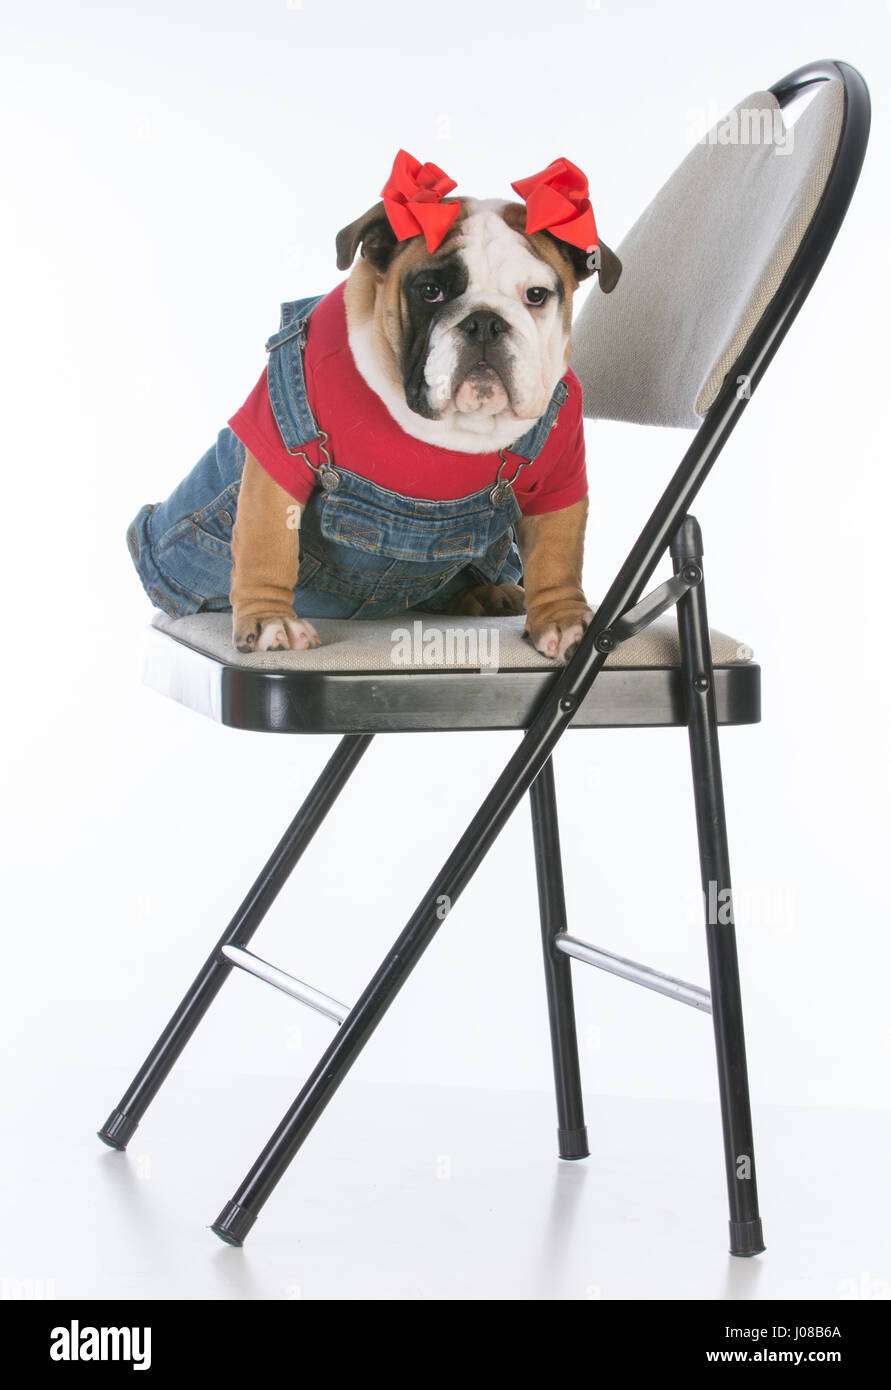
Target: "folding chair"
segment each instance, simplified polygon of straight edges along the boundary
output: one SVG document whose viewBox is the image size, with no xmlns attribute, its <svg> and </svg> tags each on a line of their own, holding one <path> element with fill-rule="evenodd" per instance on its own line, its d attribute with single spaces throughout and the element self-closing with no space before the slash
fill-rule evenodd
<svg viewBox="0 0 891 1390">
<path fill-rule="evenodd" d="M 123 1151 L 156 1093 L 233 967 L 246 970 L 334 1020 L 338 1032 L 244 1180 L 211 1227 L 224 1242 L 241 1245 L 267 1199 L 446 917 L 525 793 L 530 795 L 557 1103 L 559 1155 L 566 1160 L 587 1157 L 570 965 L 578 959 L 713 1015 L 730 1213 L 730 1252 L 748 1257 L 764 1250 L 758 1199 L 733 913 L 707 911 L 708 991 L 576 939 L 567 929 L 551 751 L 567 728 L 685 726 L 689 730 L 702 885 L 708 903 L 730 903 L 730 875 L 717 726 L 756 722 L 760 716 L 760 672 L 747 650 L 708 627 L 700 529 L 688 510 L 820 271 L 856 187 L 869 132 L 869 94 L 860 73 L 842 62 L 819 61 L 748 97 L 691 152 L 618 247 L 625 271 L 613 296 L 590 296 L 576 326 L 574 365 L 583 382 L 587 415 L 697 430 L 672 478 L 611 586 L 569 665 L 557 671 L 521 640 L 522 620 L 456 620 L 465 633 L 499 632 L 499 668 L 481 678 L 479 653 L 427 664 L 422 614 L 375 623 L 319 622 L 324 644 L 318 651 L 239 655 L 229 642 L 229 614 L 208 612 L 172 621 L 159 613 L 151 629 L 146 680 L 169 696 L 231 727 L 280 733 L 340 733 L 342 740 L 99 1137 Z M 501 775 L 357 1002 L 346 1006 L 247 951 L 247 945 L 377 731 L 525 730 Z M 402 666 L 393 665 L 392 632 L 404 622 L 422 648 Z M 814 85 L 814 97 L 789 129 L 779 112 Z M 666 550 L 671 556 L 673 577 L 641 597 Z M 676 605 L 677 624 L 660 616 Z"/>
</svg>

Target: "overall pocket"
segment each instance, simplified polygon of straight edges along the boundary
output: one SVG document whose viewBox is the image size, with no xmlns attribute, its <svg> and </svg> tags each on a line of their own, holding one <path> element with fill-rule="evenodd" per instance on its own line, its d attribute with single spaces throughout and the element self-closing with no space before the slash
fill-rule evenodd
<svg viewBox="0 0 891 1390">
<path fill-rule="evenodd" d="M 431 503 L 401 498 L 363 483 L 356 484 L 342 471 L 340 487 L 312 495 L 301 522 L 301 552 L 315 567 L 298 586 L 298 603 L 301 588 L 336 606 L 338 617 L 379 617 L 419 606 L 464 571 L 480 574 L 479 582 L 493 582 L 507 567 L 512 545 L 511 508 L 494 514 L 485 492 L 455 503 Z M 513 510 L 519 516 L 515 500 L 511 498 Z"/>
<path fill-rule="evenodd" d="M 181 617 L 205 607 L 223 608 L 228 606 L 231 575 L 231 539 L 246 449 L 228 427 L 220 431 L 215 442 L 164 501 L 143 507 L 128 530 L 128 544 L 133 560 L 151 602 L 172 616 Z"/>
<path fill-rule="evenodd" d="M 445 518 L 427 517 L 421 512 L 414 515 L 389 512 L 377 504 L 339 492 L 325 493 L 318 509 L 318 524 L 321 535 L 329 541 L 392 560 L 412 561 L 418 563 L 461 561 L 468 564 L 473 558 L 485 556 L 489 543 L 489 518 L 478 509 Z"/>
<path fill-rule="evenodd" d="M 323 542 L 320 546 L 304 546 L 301 551 L 301 566 L 295 596 L 297 612 L 309 618 L 329 616 L 346 618 L 376 616 L 399 612 L 414 606 L 445 583 L 465 566 L 461 559 L 446 566 L 395 560 Z"/>
<path fill-rule="evenodd" d="M 178 616 L 204 608 L 219 609 L 228 607 L 232 568 L 231 543 L 240 483 L 236 482 L 228 486 L 204 507 L 169 526 L 156 545 L 154 552 L 157 568 L 177 589 L 190 596 L 192 601 Z"/>
</svg>

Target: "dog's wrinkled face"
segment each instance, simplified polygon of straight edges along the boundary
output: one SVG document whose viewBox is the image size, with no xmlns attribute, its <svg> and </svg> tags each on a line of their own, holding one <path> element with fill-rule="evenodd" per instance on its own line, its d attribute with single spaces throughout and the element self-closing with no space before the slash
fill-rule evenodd
<svg viewBox="0 0 891 1390">
<path fill-rule="evenodd" d="M 408 405 L 419 414 L 432 419 L 450 419 L 457 426 L 491 434 L 491 418 L 512 411 L 515 421 L 538 418 L 545 410 L 554 386 L 564 370 L 568 339 L 565 311 L 567 286 L 555 266 L 533 252 L 529 239 L 506 223 L 500 211 L 483 205 L 469 208 L 454 237 L 454 248 L 434 255 L 403 279 L 406 316 L 402 358 L 404 387 Z"/>
<path fill-rule="evenodd" d="M 485 452 L 509 446 L 543 414 L 569 359 L 572 296 L 581 279 L 599 269 L 602 289 L 610 290 L 621 269 L 612 252 L 602 245 L 596 258 L 556 240 L 548 233 L 525 234 L 525 208 L 520 205 L 462 199 L 460 215 L 438 249 L 430 254 L 420 236 L 398 243 L 378 206 L 338 237 L 338 264 L 345 269 L 361 242 L 363 255 L 349 279 L 346 300 L 350 342 L 359 370 L 407 433 L 440 446 L 470 452 Z"/>
</svg>

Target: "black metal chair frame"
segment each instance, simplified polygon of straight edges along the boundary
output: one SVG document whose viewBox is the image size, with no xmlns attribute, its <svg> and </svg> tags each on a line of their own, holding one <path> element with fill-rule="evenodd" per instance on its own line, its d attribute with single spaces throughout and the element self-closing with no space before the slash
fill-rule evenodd
<svg viewBox="0 0 891 1390">
<path fill-rule="evenodd" d="M 844 122 L 836 157 L 817 211 L 778 291 L 734 364 L 660 500 L 600 605 L 573 659 L 563 670 L 522 687 L 524 701 L 540 691 L 523 739 L 364 992 L 350 1010 L 273 970 L 273 982 L 337 1020 L 338 1032 L 212 1230 L 226 1243 L 241 1245 L 269 1196 L 444 920 L 443 903 L 453 907 L 522 797 L 530 793 L 544 958 L 557 1099 L 559 1156 L 573 1160 L 588 1156 L 571 981 L 573 956 L 713 1014 L 730 1215 L 730 1254 L 751 1257 L 764 1249 L 756 1186 L 753 1137 L 734 923 L 705 919 L 711 989 L 704 991 L 579 942 L 567 932 L 551 750 L 571 723 L 597 723 L 581 709 L 611 650 L 676 603 L 681 650 L 680 680 L 690 744 L 703 892 L 714 902 L 728 903 L 731 885 L 718 740 L 719 714 L 704 591 L 701 534 L 689 508 L 819 274 L 849 206 L 864 157 L 870 124 L 869 94 L 860 73 L 846 63 L 824 60 L 799 68 L 770 88 L 782 108 L 812 83 L 838 78 L 844 85 Z M 113 1148 L 124 1150 L 149 1105 L 234 965 L 254 971 L 263 964 L 244 949 L 369 745 L 371 731 L 346 734 L 100 1135 Z M 223 720 L 244 727 L 299 731 L 288 719 L 293 675 L 226 667 Z M 402 727 L 483 727 L 478 720 L 443 721 L 450 686 L 429 707 L 423 723 L 410 721 Z M 742 720 L 757 718 L 757 668 L 750 667 L 741 710 Z M 641 600 L 643 590 L 668 549 L 675 576 Z M 323 700 L 333 683 L 322 679 L 317 694 Z"/>
</svg>

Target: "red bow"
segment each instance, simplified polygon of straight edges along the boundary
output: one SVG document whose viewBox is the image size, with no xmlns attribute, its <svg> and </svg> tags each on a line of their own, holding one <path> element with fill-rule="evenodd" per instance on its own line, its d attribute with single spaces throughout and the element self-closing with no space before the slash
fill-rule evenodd
<svg viewBox="0 0 891 1390">
<path fill-rule="evenodd" d="M 587 178 L 581 170 L 564 157 L 555 160 L 540 173 L 512 183 L 512 187 L 527 204 L 526 233 L 530 234 L 543 230 L 583 250 L 592 250 L 598 246 L 598 236 L 593 211 L 590 204 Z"/>
<path fill-rule="evenodd" d="M 457 186 L 437 165 L 430 163 L 422 164 L 402 149 L 396 156 L 390 176 L 382 191 L 386 215 L 398 240 L 402 241 L 422 233 L 425 238 L 428 251 L 433 252 L 438 248 L 460 211 L 459 203 L 442 204 L 442 198 Z"/>
</svg>

